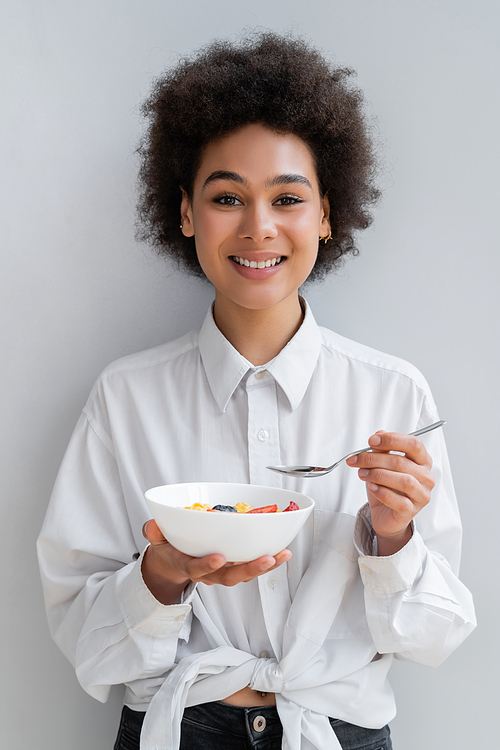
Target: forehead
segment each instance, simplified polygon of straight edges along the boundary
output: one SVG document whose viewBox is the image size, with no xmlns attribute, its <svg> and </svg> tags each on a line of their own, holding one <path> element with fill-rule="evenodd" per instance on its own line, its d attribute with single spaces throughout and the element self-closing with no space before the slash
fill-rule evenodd
<svg viewBox="0 0 500 750">
<path fill-rule="evenodd" d="M 302 175 L 308 179 L 314 187 L 318 187 L 314 158 L 309 146 L 299 137 L 291 133 L 282 133 L 276 132 L 260 124 L 251 124 L 243 127 L 216 141 L 211 142 L 204 148 L 195 184 L 201 186 L 210 174 L 218 170 L 238 173 L 251 184 L 263 184 L 276 175 L 292 173 Z"/>
</svg>

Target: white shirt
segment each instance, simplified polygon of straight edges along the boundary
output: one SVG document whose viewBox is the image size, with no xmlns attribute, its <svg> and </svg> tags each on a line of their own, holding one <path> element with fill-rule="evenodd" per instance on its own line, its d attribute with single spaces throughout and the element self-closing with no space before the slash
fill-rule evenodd
<svg viewBox="0 0 500 750">
<path fill-rule="evenodd" d="M 395 703 L 387 675 L 393 656 L 437 666 L 475 627 L 472 597 L 457 577 L 461 530 L 442 429 L 422 437 L 434 462 L 435 487 L 430 504 L 417 515 L 411 542 L 390 558 L 373 556 L 373 535 L 364 484 L 345 463 L 325 478 L 301 479 L 267 471 L 266 465 L 308 463 L 322 466 L 363 445 L 378 428 L 407 433 L 439 419 L 428 385 L 414 366 L 318 327 L 308 307 L 302 327 L 277 357 L 265 366 L 254 367 L 232 347 L 216 327 L 210 310 L 201 329 L 165 345 L 116 361 L 101 374 L 81 415 L 60 470 L 38 545 L 40 563 L 51 634 L 71 662 L 85 691 L 104 702 L 112 684 L 126 683 L 126 705 L 147 712 L 140 743 L 143 750 L 177 750 L 183 707 L 221 699 L 246 686 L 277 693 L 277 708 L 284 727 L 284 750 L 334 750 L 340 746 L 326 718 L 330 716 L 366 727 L 379 728 L 395 716 Z M 142 580 L 140 565 L 146 544 L 140 530 L 150 515 L 143 494 L 149 487 L 188 481 L 254 483 L 301 491 L 315 499 L 314 514 L 290 546 L 294 557 L 276 570 L 235 587 L 190 585 L 179 604 L 167 606 L 157 602 Z"/>
</svg>

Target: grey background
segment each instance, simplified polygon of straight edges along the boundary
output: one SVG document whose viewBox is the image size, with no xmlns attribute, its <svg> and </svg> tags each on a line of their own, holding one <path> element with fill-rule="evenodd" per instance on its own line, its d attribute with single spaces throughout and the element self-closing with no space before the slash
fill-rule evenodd
<svg viewBox="0 0 500 750">
<path fill-rule="evenodd" d="M 498 703 L 497 675 L 498 571 L 495 548 L 499 518 L 495 450 L 498 439 L 498 296 L 499 50 L 500 6 L 493 0 L 391 0 L 269 1 L 185 0 L 3 0 L 0 21 L 1 88 L 1 252 L 4 266 L 0 299 L 2 326 L 2 477 L 0 746 L 9 750 L 106 750 L 113 746 L 122 695 L 118 687 L 104 706 L 82 692 L 71 668 L 50 639 L 45 620 L 34 547 L 55 475 L 78 414 L 99 371 L 116 357 L 172 339 L 199 324 L 212 297 L 210 288 L 175 271 L 133 240 L 136 161 L 133 153 L 142 127 L 136 107 L 147 94 L 152 77 L 186 53 L 217 36 L 236 35 L 244 26 L 296 31 L 342 63 L 354 66 L 377 119 L 386 167 L 381 180 L 386 193 L 373 226 L 361 239 L 362 254 L 332 279 L 307 293 L 319 322 L 343 334 L 412 361 L 427 375 L 443 417 L 465 529 L 462 577 L 475 596 L 480 627 L 438 670 L 397 662 L 392 679 L 400 707 L 392 730 L 397 750 L 493 747 L 493 721 Z"/>
</svg>

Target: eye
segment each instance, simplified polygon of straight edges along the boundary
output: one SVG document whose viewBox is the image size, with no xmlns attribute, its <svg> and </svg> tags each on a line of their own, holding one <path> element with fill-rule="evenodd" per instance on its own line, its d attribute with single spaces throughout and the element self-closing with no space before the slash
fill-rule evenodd
<svg viewBox="0 0 500 750">
<path fill-rule="evenodd" d="M 224 193 L 223 195 L 218 196 L 213 199 L 213 202 L 225 206 L 233 206 L 241 204 L 238 198 L 234 195 L 228 193 Z"/>
<path fill-rule="evenodd" d="M 290 206 L 303 202 L 302 199 L 297 196 L 293 195 L 282 195 L 275 201 L 275 205 Z"/>
</svg>

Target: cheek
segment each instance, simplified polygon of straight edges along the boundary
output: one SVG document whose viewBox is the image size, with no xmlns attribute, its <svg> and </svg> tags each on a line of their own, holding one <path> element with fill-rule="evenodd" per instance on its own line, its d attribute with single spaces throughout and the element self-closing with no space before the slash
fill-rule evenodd
<svg viewBox="0 0 500 750">
<path fill-rule="evenodd" d="M 314 264 L 318 253 L 319 243 L 318 217 L 314 215 L 315 216 L 303 217 L 298 218 L 291 228 L 291 238 L 306 266 L 309 263 Z"/>
<path fill-rule="evenodd" d="M 200 264 L 205 272 L 217 256 L 221 238 L 220 225 L 215 222 L 205 215 L 202 214 L 194 215 L 194 237 L 196 250 Z"/>
<path fill-rule="evenodd" d="M 204 240 L 201 240 L 201 231 L 198 236 L 200 239 L 195 238 L 195 244 L 198 260 L 206 276 L 212 281 L 213 270 L 215 269 L 215 253 L 210 251 L 210 247 L 206 242 L 206 236 L 204 233 L 203 236 Z"/>
<path fill-rule="evenodd" d="M 298 241 L 300 241 L 305 245 L 314 245 L 318 239 L 319 233 L 320 218 L 317 212 L 311 209 L 305 212 L 299 212 L 288 220 L 288 228 Z"/>
<path fill-rule="evenodd" d="M 229 213 L 225 214 L 217 212 L 200 212 L 194 215 L 194 222 L 195 240 L 197 236 L 201 241 L 200 251 L 207 253 L 215 254 L 234 230 L 234 219 Z"/>
<path fill-rule="evenodd" d="M 224 250 L 227 246 L 225 242 L 225 234 L 221 232 L 220 222 L 215 223 L 205 220 L 196 225 L 195 230 L 195 246 L 198 260 L 203 271 L 207 278 L 217 287 L 221 280 L 225 265 L 223 261 L 225 254 Z"/>
<path fill-rule="evenodd" d="M 213 219 L 205 212 L 195 212 L 193 216 L 193 223 L 195 232 L 195 236 L 210 237 L 214 233 L 215 227 L 215 223 Z"/>
</svg>

